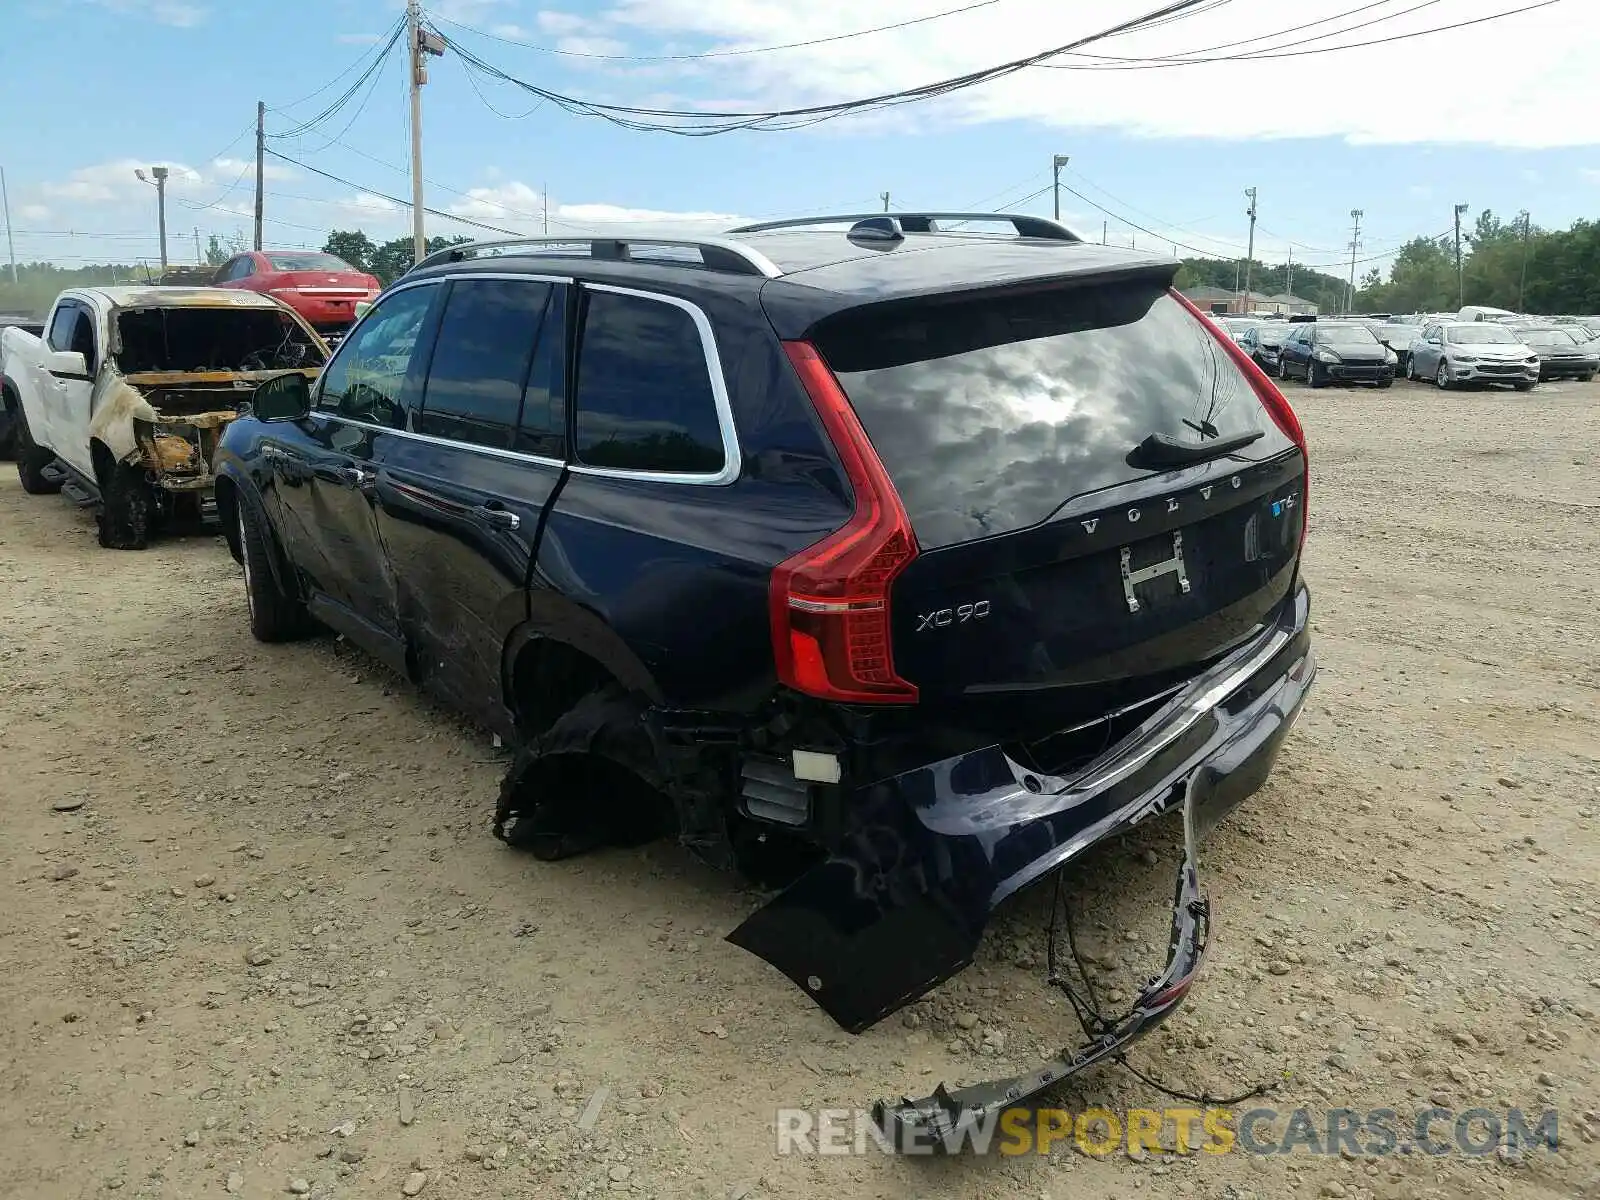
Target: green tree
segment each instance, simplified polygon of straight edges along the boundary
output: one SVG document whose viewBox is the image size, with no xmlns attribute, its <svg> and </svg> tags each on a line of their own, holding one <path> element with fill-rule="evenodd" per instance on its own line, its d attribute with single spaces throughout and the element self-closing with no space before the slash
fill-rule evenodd
<svg viewBox="0 0 1600 1200">
<path fill-rule="evenodd" d="M 221 265 L 231 257 L 233 251 L 215 234 L 210 234 L 205 254 L 207 264 L 214 267 Z"/>
<path fill-rule="evenodd" d="M 373 273 L 373 259 L 377 249 L 369 237 L 362 231 L 332 230 L 323 247 L 323 251 L 344 260 L 363 272 Z"/>
</svg>

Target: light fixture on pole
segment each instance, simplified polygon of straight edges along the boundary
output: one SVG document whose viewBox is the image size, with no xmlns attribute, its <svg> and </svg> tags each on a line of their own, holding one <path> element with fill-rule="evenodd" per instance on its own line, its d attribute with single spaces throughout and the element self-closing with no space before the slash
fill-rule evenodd
<svg viewBox="0 0 1600 1200">
<path fill-rule="evenodd" d="M 1061 168 L 1069 163 L 1069 156 L 1057 154 L 1053 156 L 1053 191 L 1054 203 L 1053 208 L 1055 221 L 1060 221 L 1059 178 Z"/>
<path fill-rule="evenodd" d="M 156 188 L 158 196 L 158 218 L 160 249 L 160 260 L 163 273 L 167 270 L 168 263 L 165 212 L 165 185 L 170 173 L 169 168 L 158 164 L 150 169 L 151 178 L 147 178 L 143 169 L 135 169 L 136 177 L 142 182 L 148 183 Z"/>
</svg>

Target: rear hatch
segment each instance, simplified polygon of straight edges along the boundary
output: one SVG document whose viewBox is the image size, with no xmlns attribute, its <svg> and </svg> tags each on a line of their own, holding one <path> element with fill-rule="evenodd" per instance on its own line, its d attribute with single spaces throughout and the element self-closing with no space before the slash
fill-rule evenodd
<svg viewBox="0 0 1600 1200">
<path fill-rule="evenodd" d="M 984 714 L 1027 736 L 1099 719 L 1112 710 L 1151 703 L 1263 628 L 1291 593 L 1297 569 L 1305 501 L 1303 450 L 1265 406 L 1282 398 L 1168 289 L 1166 271 L 1100 283 L 1073 278 L 1022 293 L 856 309 L 830 319 L 813 331 L 814 344 L 840 381 L 905 505 L 921 551 L 895 580 L 890 607 L 895 671 L 918 688 L 923 705 L 953 706 L 979 722 Z"/>
</svg>

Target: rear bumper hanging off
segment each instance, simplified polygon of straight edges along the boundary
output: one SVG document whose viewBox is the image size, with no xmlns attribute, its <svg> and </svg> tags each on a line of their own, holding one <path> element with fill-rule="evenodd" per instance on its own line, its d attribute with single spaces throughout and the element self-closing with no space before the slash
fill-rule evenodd
<svg viewBox="0 0 1600 1200">
<path fill-rule="evenodd" d="M 1182 998 L 1204 946 L 1208 914 L 1197 884 L 1194 844 L 1219 818 L 1261 786 L 1312 685 L 1316 669 L 1308 638 L 1309 596 L 1302 584 L 1277 625 L 1200 676 L 1104 756 L 1073 777 L 1051 777 L 1029 771 L 995 745 L 921 767 L 863 789 L 853 830 L 831 854 L 736 928 L 727 939 L 778 966 L 845 1030 L 858 1033 L 969 965 L 995 908 L 1021 889 L 1058 870 L 1091 846 L 1176 807 L 1184 811 L 1186 856 L 1177 886 L 1168 964 L 1127 1015 L 1086 1045 L 1017 1078 L 884 1107 L 897 1124 L 920 1128 L 940 1125 L 966 1109 L 1016 1101 L 1111 1055 L 1161 1021 Z"/>
</svg>

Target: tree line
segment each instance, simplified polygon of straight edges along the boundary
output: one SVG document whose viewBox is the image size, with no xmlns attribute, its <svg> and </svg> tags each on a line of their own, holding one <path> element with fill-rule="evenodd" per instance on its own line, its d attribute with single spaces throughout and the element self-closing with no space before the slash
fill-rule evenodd
<svg viewBox="0 0 1600 1200">
<path fill-rule="evenodd" d="M 1387 271 L 1374 267 L 1360 275 L 1351 312 L 1453 312 L 1464 304 L 1486 305 L 1521 312 L 1582 315 L 1600 314 L 1600 222 L 1580 219 L 1567 229 L 1548 230 L 1532 224 L 1523 213 L 1508 222 L 1485 209 L 1462 235 L 1459 281 L 1453 238 L 1415 238 L 1401 247 Z M 1291 288 L 1287 265 L 1255 262 L 1251 270 L 1251 290 L 1269 295 L 1289 291 L 1316 304 L 1322 313 L 1347 311 L 1349 279 L 1294 265 Z M 1185 258 L 1177 278 L 1178 287 L 1209 286 L 1232 290 L 1244 286 L 1241 260 Z"/>
</svg>

